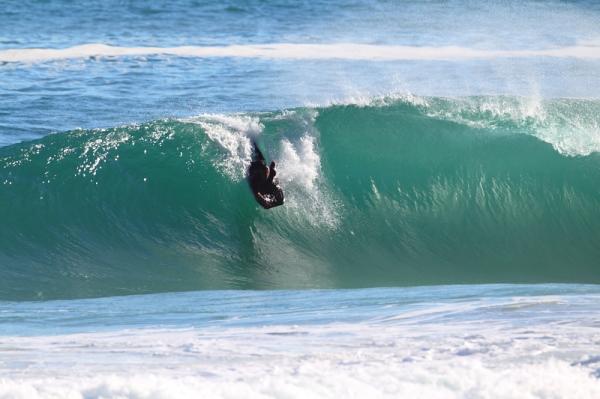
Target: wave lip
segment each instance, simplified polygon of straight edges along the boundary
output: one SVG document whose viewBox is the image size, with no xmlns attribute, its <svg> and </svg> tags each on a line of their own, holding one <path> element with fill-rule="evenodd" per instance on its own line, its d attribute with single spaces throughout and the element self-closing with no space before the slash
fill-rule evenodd
<svg viewBox="0 0 600 399">
<path fill-rule="evenodd" d="M 115 46 L 99 43 L 92 43 L 59 49 L 45 48 L 11 49 L 0 51 L 0 63 L 34 63 L 81 58 L 143 56 L 160 55 L 182 57 L 217 58 L 219 57 L 312 60 L 327 59 L 352 60 L 394 61 L 409 60 L 451 61 L 481 59 L 550 57 L 555 58 L 600 59 L 600 47 L 588 44 L 549 49 L 529 50 L 486 50 L 455 46 L 433 47 L 426 46 L 422 47 L 394 45 L 381 45 L 350 43 L 317 44 L 295 43 L 280 43 L 248 45 L 156 47 L 127 47 Z"/>
</svg>

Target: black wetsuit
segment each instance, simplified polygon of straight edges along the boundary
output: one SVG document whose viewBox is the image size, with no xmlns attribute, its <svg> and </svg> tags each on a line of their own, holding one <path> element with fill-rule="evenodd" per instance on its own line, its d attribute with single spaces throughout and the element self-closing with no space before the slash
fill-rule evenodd
<svg viewBox="0 0 600 399">
<path fill-rule="evenodd" d="M 254 147 L 253 159 L 248 169 L 248 182 L 257 202 L 266 209 L 282 205 L 284 201 L 283 191 L 274 179 L 276 174 L 274 161 L 268 168 L 265 162 L 265 158 L 255 142 Z"/>
</svg>

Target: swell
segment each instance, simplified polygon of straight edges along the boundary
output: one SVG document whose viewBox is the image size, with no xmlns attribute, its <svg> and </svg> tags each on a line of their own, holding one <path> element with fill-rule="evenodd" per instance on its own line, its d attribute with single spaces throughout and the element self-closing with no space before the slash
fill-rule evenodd
<svg viewBox="0 0 600 399">
<path fill-rule="evenodd" d="M 543 282 L 600 282 L 597 264 L 600 254 L 600 168 L 597 100 L 540 100 L 502 97 L 456 99 L 430 98 L 377 99 L 363 103 L 253 114 L 205 115 L 185 120 L 162 120 L 135 126 L 66 132 L 0 149 L 0 299 L 65 298 L 197 289 L 354 287 L 454 283 Z M 243 179 L 243 171 L 250 158 L 250 137 L 255 135 L 269 154 L 276 160 L 287 200 L 285 206 L 266 213 L 255 204 Z"/>
</svg>

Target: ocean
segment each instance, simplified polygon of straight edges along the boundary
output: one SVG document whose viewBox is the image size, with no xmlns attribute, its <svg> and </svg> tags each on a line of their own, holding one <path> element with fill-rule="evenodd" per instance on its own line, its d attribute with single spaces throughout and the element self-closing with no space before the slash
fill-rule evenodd
<svg viewBox="0 0 600 399">
<path fill-rule="evenodd" d="M 0 398 L 189 398 L 600 398 L 600 12 L 595 1 L 308 1 L 130 1 L 6 0 L 0 10 Z M 267 211 L 257 205 L 244 178 L 255 140 L 276 165 L 286 204 Z"/>
</svg>

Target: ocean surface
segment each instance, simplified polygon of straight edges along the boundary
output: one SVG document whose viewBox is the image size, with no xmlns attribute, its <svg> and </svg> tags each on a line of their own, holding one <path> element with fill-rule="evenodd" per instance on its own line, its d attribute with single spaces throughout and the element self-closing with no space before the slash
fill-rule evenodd
<svg viewBox="0 0 600 399">
<path fill-rule="evenodd" d="M 257 1 L 6 1 L 0 6 L 0 398 L 388 398 L 599 398 L 600 392 L 600 3 L 593 1 Z M 286 204 L 265 212 L 255 202 L 244 179 L 254 138 L 276 164 Z"/>
</svg>

